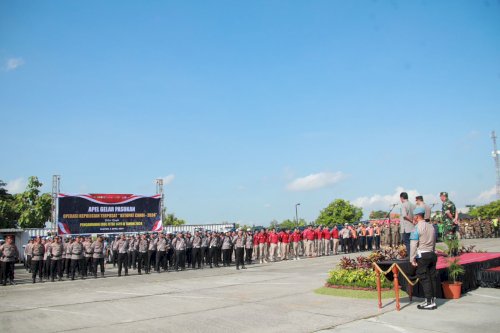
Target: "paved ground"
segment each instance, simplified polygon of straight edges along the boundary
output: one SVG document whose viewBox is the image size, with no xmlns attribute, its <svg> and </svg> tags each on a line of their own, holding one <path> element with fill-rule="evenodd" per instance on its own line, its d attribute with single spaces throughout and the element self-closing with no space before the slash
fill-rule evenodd
<svg viewBox="0 0 500 333">
<path fill-rule="evenodd" d="M 0 288 L 0 332 L 58 332 L 91 330 L 95 332 L 133 331 L 138 332 L 162 331 L 193 332 L 310 332 L 318 331 L 361 332 L 498 332 L 500 325 L 500 289 L 479 289 L 455 301 L 440 300 L 438 310 L 425 312 L 415 309 L 419 299 L 410 304 L 407 299 L 402 302 L 403 309 L 399 312 L 394 311 L 395 304 L 390 300 L 384 300 L 384 309 L 378 310 L 376 300 L 358 300 L 313 294 L 313 290 L 323 285 L 328 271 L 339 261 L 340 255 L 297 261 L 282 262 L 264 265 L 252 265 L 249 269 L 237 271 L 233 268 L 209 269 L 182 272 L 123 277 L 117 278 L 113 270 L 109 270 L 110 277 L 94 279 L 35 284 L 28 283 Z M 500 251 L 500 239 L 474 240 L 479 248 L 490 251 Z"/>
</svg>

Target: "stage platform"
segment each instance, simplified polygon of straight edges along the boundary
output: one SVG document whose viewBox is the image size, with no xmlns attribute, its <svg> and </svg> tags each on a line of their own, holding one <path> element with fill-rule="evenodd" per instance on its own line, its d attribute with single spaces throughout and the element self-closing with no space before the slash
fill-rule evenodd
<svg viewBox="0 0 500 333">
<path fill-rule="evenodd" d="M 486 269 L 481 270 L 480 275 L 480 286 L 486 288 L 500 288 L 500 266 L 497 266 L 497 267 Z"/>
<path fill-rule="evenodd" d="M 462 294 L 476 289 L 482 285 L 483 276 L 490 276 L 491 282 L 498 281 L 500 284 L 500 270 L 496 270 L 500 265 L 500 252 L 493 252 L 489 253 L 466 253 L 458 257 L 460 264 L 465 268 L 465 274 L 458 279 L 462 282 Z M 448 267 L 448 258 L 443 256 L 438 256 L 436 280 L 438 288 L 437 293 L 437 298 L 444 298 L 441 283 L 448 280 L 448 272 L 446 268 Z M 416 279 L 415 273 L 415 269 L 408 260 L 402 261 L 383 262 L 378 264 L 384 271 L 393 263 L 397 263 L 398 265 L 411 280 Z M 420 282 L 413 287 L 413 295 L 417 297 L 423 297 L 424 295 Z M 399 272 L 399 282 L 403 290 L 409 291 L 408 284 L 404 277 Z M 392 275 L 388 273 L 387 277 L 390 281 L 393 279 Z M 495 269 L 490 271 L 493 267 Z"/>
</svg>

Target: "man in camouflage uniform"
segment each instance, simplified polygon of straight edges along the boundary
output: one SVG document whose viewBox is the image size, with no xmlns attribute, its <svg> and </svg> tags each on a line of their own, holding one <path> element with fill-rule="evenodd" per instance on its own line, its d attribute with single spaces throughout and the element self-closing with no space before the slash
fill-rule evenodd
<svg viewBox="0 0 500 333">
<path fill-rule="evenodd" d="M 466 223 L 465 226 L 465 237 L 466 239 L 470 239 L 473 238 L 473 234 L 474 230 L 471 224 L 471 221 L 468 222 L 470 223 Z"/>
<path fill-rule="evenodd" d="M 458 222 L 458 213 L 455 204 L 449 200 L 447 192 L 440 192 L 440 198 L 442 202 L 442 219 L 444 226 L 443 234 L 443 238 L 445 237 L 449 239 L 452 239 L 456 237 L 455 235 Z"/>
</svg>

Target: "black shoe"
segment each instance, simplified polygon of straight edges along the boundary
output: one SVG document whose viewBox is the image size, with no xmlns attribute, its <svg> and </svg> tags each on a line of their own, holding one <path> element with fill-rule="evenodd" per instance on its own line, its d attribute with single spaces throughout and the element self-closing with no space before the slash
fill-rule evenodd
<svg viewBox="0 0 500 333">
<path fill-rule="evenodd" d="M 242 266 L 242 269 L 248 269 L 244 266 Z"/>
<path fill-rule="evenodd" d="M 437 306 L 433 300 L 431 303 L 423 304 L 419 304 L 417 307 L 418 309 L 423 310 L 433 310 L 437 309 Z"/>
<path fill-rule="evenodd" d="M 142 275 L 142 274 L 139 270 L 138 275 Z"/>
<path fill-rule="evenodd" d="M 125 273 L 125 276 L 129 276 L 129 274 L 127 273 Z"/>
<path fill-rule="evenodd" d="M 55 282 L 55 281 L 52 277 L 51 282 Z"/>
<path fill-rule="evenodd" d="M 237 266 L 236 269 L 237 270 L 241 269 Z"/>
<path fill-rule="evenodd" d="M 36 279 L 34 279 L 36 278 L 32 279 L 32 283 L 35 284 L 36 283 Z"/>
<path fill-rule="evenodd" d="M 61 276 L 58 280 L 58 281 L 62 281 L 62 280 Z"/>
</svg>

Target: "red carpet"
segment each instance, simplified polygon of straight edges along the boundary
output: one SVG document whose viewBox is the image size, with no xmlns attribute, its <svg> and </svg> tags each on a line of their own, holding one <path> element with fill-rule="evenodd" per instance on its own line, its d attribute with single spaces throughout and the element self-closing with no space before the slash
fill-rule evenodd
<svg viewBox="0 0 500 333">
<path fill-rule="evenodd" d="M 477 262 L 482 262 L 498 258 L 500 258 L 500 252 L 493 252 L 491 253 L 467 253 L 459 256 L 459 261 L 461 265 Z M 447 268 L 449 264 L 447 260 L 449 258 L 439 256 L 438 258 L 437 267 L 436 265 L 437 270 Z M 499 267 L 493 268 L 495 269 Z"/>
</svg>

